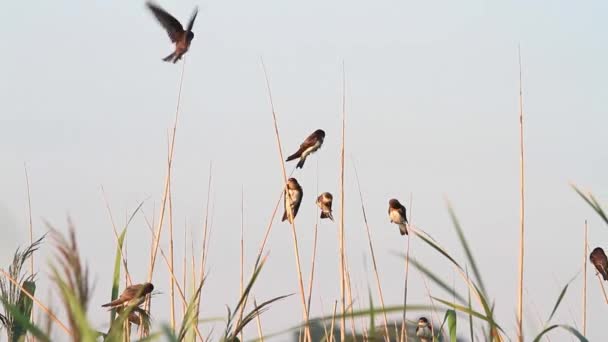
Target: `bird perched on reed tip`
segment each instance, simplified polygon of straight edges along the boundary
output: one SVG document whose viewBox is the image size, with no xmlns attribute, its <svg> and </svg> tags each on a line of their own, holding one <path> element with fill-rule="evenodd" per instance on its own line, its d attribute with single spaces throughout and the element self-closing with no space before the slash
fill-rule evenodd
<svg viewBox="0 0 608 342">
<path fill-rule="evenodd" d="M 318 129 L 307 137 L 298 150 L 287 158 L 286 161 L 290 161 L 300 157 L 299 163 L 298 161 L 296 168 L 302 168 L 306 160 L 307 156 L 313 153 L 319 149 L 322 145 L 325 137 L 325 133 L 322 129 Z"/>
<path fill-rule="evenodd" d="M 317 197 L 317 199 L 316 203 L 321 210 L 320 218 L 323 219 L 328 218 L 332 221 L 334 221 L 334 219 L 332 213 L 332 204 L 333 198 L 332 194 L 328 192 L 324 192 Z"/>
<path fill-rule="evenodd" d="M 605 253 L 601 247 L 597 247 L 591 252 L 590 257 L 590 262 L 595 266 L 597 270 L 602 276 L 605 281 L 608 281 L 608 258 Z"/>
<path fill-rule="evenodd" d="M 175 45 L 175 51 L 163 59 L 163 61 L 175 63 L 182 58 L 183 55 L 188 51 L 194 36 L 192 29 L 198 12 L 198 8 L 195 8 L 186 28 L 185 30 L 180 22 L 174 17 L 155 3 L 148 1 L 146 4 L 148 8 L 153 14 L 161 25 L 167 32 L 170 39 Z"/>
<path fill-rule="evenodd" d="M 405 207 L 396 199 L 389 199 L 389 207 L 388 212 L 391 223 L 395 223 L 399 225 L 401 235 L 408 235 L 407 223 L 408 224 Z"/>
<path fill-rule="evenodd" d="M 418 321 L 418 323 L 416 327 L 416 336 L 419 337 L 419 338 L 421 342 L 428 342 L 432 341 L 433 338 L 432 327 L 427 318 L 425 317 L 420 317 Z"/>
</svg>

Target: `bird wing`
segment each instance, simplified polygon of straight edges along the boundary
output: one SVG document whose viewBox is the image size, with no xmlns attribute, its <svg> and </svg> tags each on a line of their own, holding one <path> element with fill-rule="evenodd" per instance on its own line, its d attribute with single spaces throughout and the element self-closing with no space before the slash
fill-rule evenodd
<svg viewBox="0 0 608 342">
<path fill-rule="evenodd" d="M 317 135 L 314 133 L 313 133 L 305 139 L 305 141 L 300 145 L 300 149 L 301 151 L 305 151 L 308 148 L 315 145 L 318 141 L 319 140 Z"/>
<path fill-rule="evenodd" d="M 174 42 L 180 37 L 178 37 L 180 33 L 185 32 L 180 22 L 170 14 L 163 9 L 157 5 L 151 2 L 147 2 L 147 7 L 149 8 L 163 28 L 167 31 L 168 35 L 172 42 Z"/>
<path fill-rule="evenodd" d="M 401 206 L 398 210 L 405 223 L 409 222 L 407 221 L 406 210 L 404 206 L 402 204 Z"/>
<path fill-rule="evenodd" d="M 197 15 L 198 13 L 198 7 L 195 7 L 195 8 L 188 23 L 187 29 L 186 30 L 187 32 L 191 32 Z"/>
</svg>

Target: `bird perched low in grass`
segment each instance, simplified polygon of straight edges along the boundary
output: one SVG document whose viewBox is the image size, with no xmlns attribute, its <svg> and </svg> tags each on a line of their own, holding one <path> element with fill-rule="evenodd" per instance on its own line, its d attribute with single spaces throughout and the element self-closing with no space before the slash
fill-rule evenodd
<svg viewBox="0 0 608 342">
<path fill-rule="evenodd" d="M 591 252 L 590 257 L 590 262 L 595 266 L 597 270 L 602 276 L 605 281 L 608 281 L 608 258 L 605 253 L 601 247 L 597 247 Z"/>
<path fill-rule="evenodd" d="M 145 299 L 146 295 L 150 294 L 154 289 L 153 283 L 142 283 L 144 284 L 139 284 L 128 286 L 117 299 L 109 303 L 102 305 L 102 307 L 106 307 L 115 308 L 121 306 L 139 306 Z"/>
<path fill-rule="evenodd" d="M 396 199 L 389 199 L 389 207 L 388 212 L 391 223 L 395 223 L 399 225 L 401 235 L 408 235 L 407 224 L 408 224 L 405 207 Z"/>
<path fill-rule="evenodd" d="M 420 317 L 416 328 L 416 336 L 419 337 L 420 341 L 423 342 L 431 342 L 433 339 L 432 327 L 431 325 L 425 317 Z"/>
<path fill-rule="evenodd" d="M 180 22 L 174 17 L 159 6 L 152 2 L 148 1 L 146 4 L 161 25 L 167 32 L 170 39 L 175 45 L 175 51 L 163 59 L 165 61 L 175 63 L 182 58 L 183 55 L 187 52 L 194 37 L 192 30 L 199 8 L 195 8 L 186 28 L 185 30 Z"/>
<path fill-rule="evenodd" d="M 332 213 L 332 204 L 333 198 L 332 194 L 328 192 L 324 192 L 317 197 L 317 199 L 316 203 L 321 210 L 320 218 L 323 219 L 328 218 L 333 221 L 334 221 L 334 219 Z"/>
<path fill-rule="evenodd" d="M 290 161 L 300 157 L 299 163 L 298 161 L 296 168 L 302 168 L 306 160 L 307 156 L 313 153 L 319 149 L 322 145 L 325 137 L 325 133 L 322 129 L 318 129 L 307 137 L 298 150 L 293 154 L 286 159 L 286 161 Z"/>
<path fill-rule="evenodd" d="M 289 178 L 286 187 L 284 197 L 284 207 L 285 209 L 282 221 L 289 220 L 290 223 L 293 223 L 293 220 L 297 214 L 302 200 L 303 192 L 302 188 L 298 182 L 295 178 Z"/>
</svg>

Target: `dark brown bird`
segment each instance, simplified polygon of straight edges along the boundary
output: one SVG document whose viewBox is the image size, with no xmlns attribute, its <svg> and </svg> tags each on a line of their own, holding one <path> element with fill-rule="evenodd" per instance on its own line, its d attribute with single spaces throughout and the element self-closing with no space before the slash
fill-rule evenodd
<svg viewBox="0 0 608 342">
<path fill-rule="evenodd" d="M 320 148 L 323 143 L 325 135 L 325 131 L 319 129 L 314 132 L 301 144 L 299 149 L 293 154 L 286 159 L 286 161 L 290 161 L 300 157 L 300 159 L 296 167 L 297 168 L 302 168 L 308 155 L 309 155 L 316 151 Z"/>
<path fill-rule="evenodd" d="M 109 307 L 114 308 L 120 306 L 127 305 L 131 305 L 138 306 L 144 301 L 146 296 L 153 291 L 154 287 L 152 283 L 142 283 L 144 284 L 139 284 L 128 286 L 117 299 L 109 303 L 102 305 L 102 307 Z"/>
<path fill-rule="evenodd" d="M 389 207 L 388 212 L 391 223 L 395 223 L 399 225 L 401 235 L 408 235 L 407 224 L 408 224 L 405 207 L 396 199 L 389 199 Z"/>
<path fill-rule="evenodd" d="M 416 336 L 419 337 L 420 341 L 423 342 L 428 342 L 432 341 L 433 337 L 432 327 L 427 318 L 421 316 L 416 327 Z"/>
<path fill-rule="evenodd" d="M 284 206 L 285 210 L 282 219 L 284 221 L 289 219 L 289 222 L 292 223 L 295 218 L 297 214 L 302 200 L 303 192 L 302 188 L 298 182 L 295 178 L 289 178 L 286 187 L 284 197 L 285 197 Z M 289 216 L 288 210 L 290 214 Z"/>
<path fill-rule="evenodd" d="M 323 219 L 328 218 L 333 221 L 334 221 L 332 213 L 332 204 L 333 198 L 332 194 L 328 192 L 323 193 L 317 197 L 317 199 L 316 203 L 321 210 L 320 218 Z"/>
<path fill-rule="evenodd" d="M 194 33 L 191 31 L 198 12 L 198 8 L 195 8 L 186 29 L 185 30 L 179 21 L 159 6 L 149 1 L 146 4 L 161 25 L 167 32 L 170 39 L 175 45 L 175 51 L 163 59 L 165 61 L 175 63 L 182 58 L 183 55 L 187 52 L 194 37 Z"/>
<path fill-rule="evenodd" d="M 597 247 L 591 252 L 590 257 L 590 262 L 595 266 L 597 270 L 602 276 L 605 281 L 608 281 L 608 258 L 605 253 L 601 247 Z"/>
</svg>

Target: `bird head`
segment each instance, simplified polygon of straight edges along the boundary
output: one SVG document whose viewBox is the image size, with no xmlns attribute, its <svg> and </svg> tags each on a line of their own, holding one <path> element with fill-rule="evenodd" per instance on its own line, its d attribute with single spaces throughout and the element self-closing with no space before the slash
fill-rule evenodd
<svg viewBox="0 0 608 342">
<path fill-rule="evenodd" d="M 396 199 L 390 199 L 389 202 L 389 206 L 390 208 L 394 208 L 396 209 L 400 207 L 401 206 L 400 202 Z"/>
</svg>

